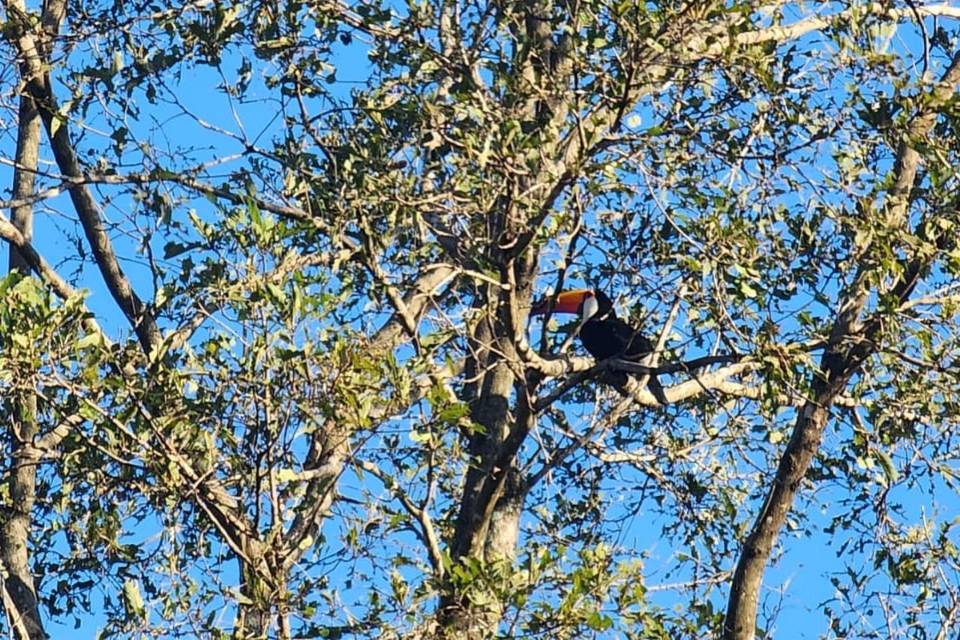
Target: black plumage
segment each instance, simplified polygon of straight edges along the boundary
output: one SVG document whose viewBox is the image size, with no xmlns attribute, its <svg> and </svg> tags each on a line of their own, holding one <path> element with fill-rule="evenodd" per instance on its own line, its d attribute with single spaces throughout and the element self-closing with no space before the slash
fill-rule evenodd
<svg viewBox="0 0 960 640">
<path fill-rule="evenodd" d="M 581 327 L 579 336 L 586 350 L 598 360 L 616 357 L 632 360 L 639 360 L 654 351 L 655 345 L 637 329 L 618 317 L 611 301 L 603 292 L 594 290 L 593 294 L 597 301 L 598 309 Z M 628 376 L 625 372 L 609 371 L 604 375 L 604 381 L 617 388 L 622 394 L 626 392 Z M 663 388 L 655 374 L 651 374 L 647 384 L 648 388 L 660 404 L 666 404 L 667 400 Z"/>
<path fill-rule="evenodd" d="M 558 312 L 575 313 L 581 317 L 582 323 L 579 333 L 579 337 L 586 350 L 598 361 L 616 357 L 632 360 L 640 360 L 654 350 L 654 344 L 638 330 L 617 316 L 611 300 L 601 291 L 595 289 L 564 292 L 558 298 L 554 310 Z M 607 371 L 602 380 L 618 389 L 621 393 L 625 393 L 629 377 L 625 371 Z M 650 374 L 647 384 L 648 388 L 660 404 L 668 404 L 663 388 L 655 374 Z M 533 313 L 545 313 L 547 305 L 545 301 L 534 308 Z"/>
</svg>

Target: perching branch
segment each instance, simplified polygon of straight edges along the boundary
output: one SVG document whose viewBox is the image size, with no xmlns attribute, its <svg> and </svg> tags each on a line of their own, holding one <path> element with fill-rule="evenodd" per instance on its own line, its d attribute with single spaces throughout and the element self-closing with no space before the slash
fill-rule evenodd
<svg viewBox="0 0 960 640">
<path fill-rule="evenodd" d="M 700 368 L 714 364 L 740 362 L 744 356 L 734 355 L 703 356 L 689 361 L 677 363 L 668 363 L 655 367 L 645 366 L 620 358 L 611 358 L 595 364 L 588 369 L 574 373 L 547 395 L 537 399 L 533 410 L 539 414 L 572 389 L 585 381 L 595 379 L 605 371 L 624 371 L 645 375 L 664 373 L 686 372 L 691 373 Z M 672 387 L 665 387 L 664 392 L 671 403 L 686 400 L 710 389 L 723 390 L 724 385 L 729 378 L 756 368 L 758 364 L 754 362 L 744 362 L 729 366 Z M 658 406 L 658 402 L 643 384 L 638 383 L 631 392 L 638 403 L 647 406 Z"/>
</svg>

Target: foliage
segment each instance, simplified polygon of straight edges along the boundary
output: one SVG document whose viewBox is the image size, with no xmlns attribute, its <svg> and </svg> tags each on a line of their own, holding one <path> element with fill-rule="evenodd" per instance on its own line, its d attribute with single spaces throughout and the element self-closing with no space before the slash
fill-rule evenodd
<svg viewBox="0 0 960 640">
<path fill-rule="evenodd" d="M 45 620 L 102 624 L 102 637 L 553 637 L 721 638 L 734 569 L 813 406 L 827 412 L 813 460 L 780 533 L 756 621 L 760 637 L 777 637 L 797 602 L 817 634 L 832 637 L 933 637 L 956 622 L 958 561 L 956 524 L 958 379 L 958 114 L 953 81 L 936 82 L 957 65 L 957 14 L 904 3 L 803 3 L 461 2 L 103 3 L 80 0 L 66 4 L 66 22 L 46 55 L 48 141 L 67 130 L 83 171 L 75 177 L 61 165 L 39 173 L 36 238 L 34 245 L 68 282 L 89 292 L 68 295 L 40 268 L 0 280 L 0 393 L 5 416 L 21 410 L 14 398 L 37 395 L 38 486 L 30 542 Z M 527 321 L 532 299 L 552 289 L 596 286 L 615 296 L 622 316 L 662 343 L 661 365 L 721 354 L 738 361 L 660 374 L 675 395 L 661 408 L 643 393 L 618 397 L 589 358 L 570 357 L 576 323 Z M 140 318 L 130 316 L 86 219 L 56 194 L 60 187 L 91 192 L 121 270 L 145 303 Z M 38 19 L 7 2 L 2 55 L 11 70 L 25 58 L 22 34 L 39 34 Z M 783 574 L 798 564 L 796 548 L 817 548 L 815 597 L 793 592 Z M 11 71 L 0 76 L 5 109 L 13 98 L 37 90 Z M 9 432 L 3 443 L 10 460 L 32 448 Z M 160 329 L 153 343 L 139 332 L 148 316 Z"/>
</svg>

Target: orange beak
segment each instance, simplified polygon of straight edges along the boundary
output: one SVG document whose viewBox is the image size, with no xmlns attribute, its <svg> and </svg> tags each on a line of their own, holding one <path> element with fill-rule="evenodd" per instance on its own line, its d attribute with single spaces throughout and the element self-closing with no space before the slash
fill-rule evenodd
<svg viewBox="0 0 960 640">
<path fill-rule="evenodd" d="M 592 289 L 578 289 L 561 292 L 556 298 L 556 303 L 553 308 L 553 313 L 565 313 L 578 314 L 585 298 L 593 295 Z M 535 304 L 531 309 L 531 315 L 541 315 L 546 313 L 550 302 L 550 298 L 546 298 Z"/>
</svg>

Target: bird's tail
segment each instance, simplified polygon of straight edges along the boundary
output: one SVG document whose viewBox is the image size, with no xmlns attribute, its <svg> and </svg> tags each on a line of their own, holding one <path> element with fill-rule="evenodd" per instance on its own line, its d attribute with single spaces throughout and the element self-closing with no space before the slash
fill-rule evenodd
<svg viewBox="0 0 960 640">
<path fill-rule="evenodd" d="M 616 388 L 621 395 L 626 396 L 632 395 L 629 389 L 631 384 L 636 384 L 628 375 L 621 372 L 612 372 L 608 371 L 603 374 L 602 380 L 606 383 Z M 647 387 L 660 405 L 667 405 L 668 401 L 663 387 L 655 375 L 651 375 L 648 380 Z"/>
<path fill-rule="evenodd" d="M 647 386 L 660 405 L 667 405 L 668 403 L 663 387 L 655 375 L 651 375 L 648 381 Z"/>
</svg>

